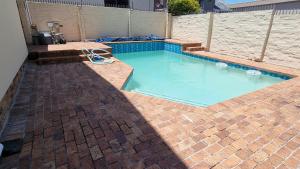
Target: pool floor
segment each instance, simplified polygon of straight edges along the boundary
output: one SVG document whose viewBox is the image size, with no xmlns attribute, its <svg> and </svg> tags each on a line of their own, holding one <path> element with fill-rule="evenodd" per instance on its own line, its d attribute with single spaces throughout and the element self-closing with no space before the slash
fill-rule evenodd
<svg viewBox="0 0 300 169">
<path fill-rule="evenodd" d="M 263 74 L 259 76 L 253 76 L 247 75 L 246 70 L 229 66 L 226 68 L 221 68 L 216 66 L 216 62 L 209 61 L 184 55 L 163 50 L 158 50 L 154 51 L 146 51 L 140 52 L 120 53 L 114 54 L 117 58 L 135 68 L 132 75 L 129 79 L 124 87 L 125 90 L 163 98 L 179 102 L 200 106 L 207 106 L 257 90 L 285 80 L 278 77 L 274 77 L 269 75 Z"/>
</svg>

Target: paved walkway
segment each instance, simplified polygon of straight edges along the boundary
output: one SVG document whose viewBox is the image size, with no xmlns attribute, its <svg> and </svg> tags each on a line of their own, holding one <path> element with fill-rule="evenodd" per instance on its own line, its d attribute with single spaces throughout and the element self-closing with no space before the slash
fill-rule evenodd
<svg viewBox="0 0 300 169">
<path fill-rule="evenodd" d="M 180 169 L 191 168 L 203 169 L 208 168 L 234 168 L 238 169 L 257 168 L 296 168 L 300 166 L 300 80 L 297 78 L 274 85 L 265 89 L 226 101 L 207 108 L 195 107 L 119 90 L 132 69 L 121 62 L 116 62 L 110 65 L 93 65 L 87 62 L 77 63 L 43 65 L 27 64 L 26 73 L 8 124 L 1 138 L 3 140 L 24 137 L 24 145 L 20 154 L 2 159 L 0 168 L 10 168 L 14 167 L 38 169 L 55 168 L 61 169 L 70 168 L 128 168 L 132 169 L 139 168 L 157 169 L 176 168 Z"/>
</svg>

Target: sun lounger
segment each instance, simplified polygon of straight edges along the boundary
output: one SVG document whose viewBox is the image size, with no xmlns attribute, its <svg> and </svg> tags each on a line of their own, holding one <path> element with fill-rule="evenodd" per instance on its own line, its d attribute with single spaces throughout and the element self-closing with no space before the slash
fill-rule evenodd
<svg viewBox="0 0 300 169">
<path fill-rule="evenodd" d="M 83 51 L 82 52 L 89 60 L 91 62 L 94 64 L 110 64 L 114 62 L 116 60 L 109 58 L 111 59 L 106 58 L 102 56 L 101 57 L 101 53 L 97 53 L 96 51 L 101 51 L 107 53 L 111 53 L 106 50 L 102 49 L 97 49 L 99 48 L 95 49 L 89 50 L 85 48 L 81 50 Z"/>
</svg>

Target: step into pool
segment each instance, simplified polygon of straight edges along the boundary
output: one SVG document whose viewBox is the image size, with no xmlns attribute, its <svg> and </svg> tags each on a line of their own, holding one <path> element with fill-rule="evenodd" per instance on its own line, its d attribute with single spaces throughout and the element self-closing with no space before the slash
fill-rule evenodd
<svg viewBox="0 0 300 169">
<path fill-rule="evenodd" d="M 188 104 L 200 106 L 207 106 L 251 92 L 264 88 L 276 83 L 289 79 L 287 76 L 263 71 L 252 70 L 251 68 L 235 64 L 230 64 L 219 62 L 218 60 L 195 56 L 188 54 L 182 53 L 179 45 L 169 44 L 164 43 L 160 44 L 155 43 L 151 45 L 139 43 L 140 44 L 116 44 L 112 45 L 114 55 L 120 60 L 126 63 L 134 68 L 133 73 L 124 86 L 124 90 L 167 99 Z"/>
</svg>

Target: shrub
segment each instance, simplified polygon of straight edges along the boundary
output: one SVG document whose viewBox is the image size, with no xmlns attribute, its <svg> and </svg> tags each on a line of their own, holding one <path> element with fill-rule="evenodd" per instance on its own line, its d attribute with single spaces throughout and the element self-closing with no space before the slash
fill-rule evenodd
<svg viewBox="0 0 300 169">
<path fill-rule="evenodd" d="M 181 15 L 192 14 L 199 13 L 200 11 L 200 5 L 198 0 L 169 0 L 168 7 L 170 13 L 172 13 L 172 15 Z"/>
</svg>

